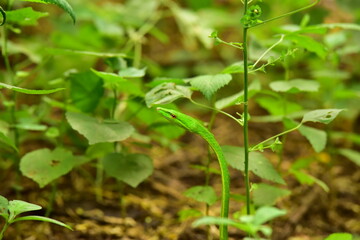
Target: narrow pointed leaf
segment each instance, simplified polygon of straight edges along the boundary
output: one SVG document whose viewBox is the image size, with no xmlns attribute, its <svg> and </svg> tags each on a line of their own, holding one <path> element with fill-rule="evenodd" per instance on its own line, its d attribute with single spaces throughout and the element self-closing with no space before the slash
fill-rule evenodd
<svg viewBox="0 0 360 240">
<path fill-rule="evenodd" d="M 69 229 L 69 230 L 73 230 L 70 226 L 57 220 L 46 217 L 40 216 L 26 216 L 24 217 L 20 217 L 16 218 L 13 222 L 24 221 L 31 220 L 47 222 L 55 224 Z"/>
<path fill-rule="evenodd" d="M 64 88 L 59 88 L 47 90 L 35 90 L 22 88 L 10 85 L 4 83 L 0 83 L 0 89 L 2 88 L 6 88 L 14 91 L 23 93 L 28 94 L 36 94 L 34 95 L 49 94 L 54 93 L 66 89 Z"/>
</svg>

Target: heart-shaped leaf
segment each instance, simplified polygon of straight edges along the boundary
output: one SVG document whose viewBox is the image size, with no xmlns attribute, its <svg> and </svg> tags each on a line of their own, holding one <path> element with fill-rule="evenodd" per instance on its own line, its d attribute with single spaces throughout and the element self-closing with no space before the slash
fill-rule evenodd
<svg viewBox="0 0 360 240">
<path fill-rule="evenodd" d="M 20 163 L 20 169 L 23 175 L 30 178 L 39 184 L 41 188 L 56 179 L 63 175 L 67 174 L 73 168 L 75 164 L 74 157 L 71 152 L 61 148 L 57 148 L 53 151 L 46 149 L 41 149 L 28 153 L 21 158 Z"/>
<path fill-rule="evenodd" d="M 110 176 L 122 181 L 135 188 L 143 181 L 152 174 L 153 170 L 153 164 L 151 159 L 147 155 L 139 154 L 131 154 L 125 155 L 118 153 L 112 153 L 105 156 L 103 160 L 103 164 L 105 172 Z"/>
<path fill-rule="evenodd" d="M 184 195 L 188 197 L 200 202 L 204 202 L 210 205 L 214 204 L 217 200 L 217 196 L 215 190 L 210 186 L 195 186 L 188 189 L 184 192 Z"/>
<path fill-rule="evenodd" d="M 105 122 L 101 122 L 94 118 L 88 116 L 84 114 L 72 112 L 67 112 L 66 115 L 68 121 L 73 129 L 84 135 L 89 142 L 89 144 L 92 144 L 104 142 L 111 142 L 122 141 L 128 138 L 134 131 L 134 129 L 129 123 L 120 121 Z"/>
</svg>

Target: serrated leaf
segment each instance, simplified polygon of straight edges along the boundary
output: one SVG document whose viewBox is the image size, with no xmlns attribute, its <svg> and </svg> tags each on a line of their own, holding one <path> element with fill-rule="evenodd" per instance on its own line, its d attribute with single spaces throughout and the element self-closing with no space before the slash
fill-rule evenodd
<svg viewBox="0 0 360 240">
<path fill-rule="evenodd" d="M 105 171 L 108 175 L 126 183 L 131 186 L 135 188 L 142 182 L 152 174 L 153 170 L 153 164 L 151 159 L 147 155 L 141 154 L 131 154 L 125 155 L 118 153 L 111 153 L 106 155 L 102 162 Z"/>
<path fill-rule="evenodd" d="M 72 112 L 67 112 L 66 115 L 68 121 L 72 128 L 77 131 L 84 136 L 88 140 L 90 145 L 97 143 L 104 142 L 111 142 L 122 141 L 128 138 L 134 131 L 134 129 L 129 123 L 121 121 L 105 122 L 98 121 L 97 119 L 91 117 L 84 114 Z"/>
<path fill-rule="evenodd" d="M 166 104 L 172 103 L 174 101 L 180 98 L 186 98 L 190 99 L 192 94 L 192 92 L 189 87 L 180 85 L 176 85 L 175 83 L 163 83 L 155 87 L 148 92 L 147 92 L 145 96 L 145 100 L 146 104 L 149 108 L 155 105 Z"/>
<path fill-rule="evenodd" d="M 12 222 L 14 218 L 18 215 L 22 213 L 31 211 L 40 210 L 42 207 L 38 205 L 19 200 L 11 200 L 13 201 L 9 201 L 8 209 L 10 214 L 9 217 L 9 221 Z"/>
<path fill-rule="evenodd" d="M 323 240 L 352 240 L 353 238 L 351 234 L 347 233 L 334 233 L 330 235 Z"/>
<path fill-rule="evenodd" d="M 267 158 L 263 154 L 256 152 L 250 152 L 249 157 L 249 170 L 259 177 L 281 184 L 285 184 L 285 182 Z M 221 146 L 226 160 L 229 164 L 232 167 L 239 170 L 244 171 L 244 148 L 232 146 Z"/>
<path fill-rule="evenodd" d="M 322 109 L 320 110 L 316 110 L 309 112 L 305 114 L 302 120 L 302 123 L 309 122 L 318 122 L 322 123 L 327 124 L 334 120 L 336 117 L 343 109 Z"/>
<path fill-rule="evenodd" d="M 254 188 L 253 193 L 253 198 L 254 204 L 259 206 L 268 205 L 274 205 L 279 198 L 287 196 L 291 194 L 291 191 L 273 186 L 266 184 L 261 184 L 263 183 L 259 184 L 256 184 L 256 188 Z"/>
<path fill-rule="evenodd" d="M 327 51 L 324 45 L 318 42 L 312 38 L 308 36 L 297 34 L 290 34 L 285 36 L 285 38 L 294 42 L 299 46 L 304 48 L 311 52 L 313 52 L 323 59 L 326 57 L 327 53 Z"/>
<path fill-rule="evenodd" d="M 74 23 L 76 22 L 76 18 L 75 13 L 69 3 L 65 0 L 21 0 L 24 1 L 33 2 L 49 4 L 54 4 L 58 6 L 68 13 L 71 17 Z"/>
<path fill-rule="evenodd" d="M 360 152 L 349 149 L 339 149 L 339 153 L 347 158 L 359 166 L 360 166 Z"/>
<path fill-rule="evenodd" d="M 0 89 L 2 88 L 6 88 L 14 91 L 23 93 L 28 94 L 33 94 L 37 95 L 48 94 L 54 93 L 66 89 L 64 88 L 59 88 L 47 90 L 34 90 L 22 88 L 10 85 L 4 83 L 0 83 Z"/>
<path fill-rule="evenodd" d="M 200 92 L 204 94 L 204 96 L 208 99 L 210 99 L 212 95 L 216 92 L 222 87 L 226 85 L 232 80 L 232 76 L 229 74 L 218 74 L 216 75 L 205 75 L 187 79 L 193 87 L 197 88 Z"/>
<path fill-rule="evenodd" d="M 38 19 L 49 15 L 47 13 L 35 11 L 30 7 L 25 7 L 27 8 L 22 8 L 14 10 L 8 11 L 7 12 L 7 22 L 10 23 L 17 24 L 23 26 L 36 26 L 38 22 L 37 23 Z"/>
<path fill-rule="evenodd" d="M 208 204 L 209 205 L 213 205 L 217 200 L 217 196 L 215 190 L 210 186 L 195 186 L 188 189 L 184 192 L 184 195 L 195 200 L 200 202 L 204 202 Z"/>
<path fill-rule="evenodd" d="M 94 111 L 101 99 L 104 93 L 103 82 L 97 75 L 90 71 L 72 74 L 69 77 L 71 86 L 70 91 L 70 95 L 71 103 L 79 109 L 84 112 L 90 112 Z"/>
<path fill-rule="evenodd" d="M 239 103 L 243 102 L 244 96 L 244 91 L 239 92 L 241 93 L 237 93 L 231 96 L 216 101 L 215 106 L 218 109 L 223 109 L 227 107 L 232 106 Z M 249 85 L 248 90 L 248 97 L 250 98 L 256 94 L 257 92 L 261 90 L 261 85 L 259 80 L 255 80 Z"/>
<path fill-rule="evenodd" d="M 23 217 L 19 217 L 17 218 L 13 221 L 11 222 L 26 221 L 31 220 L 47 222 L 55 224 L 66 228 L 70 230 L 73 230 L 70 226 L 57 220 L 46 217 L 40 216 L 27 216 Z"/>
<path fill-rule="evenodd" d="M 57 148 L 52 151 L 48 149 L 41 149 L 30 152 L 23 156 L 20 161 L 20 169 L 23 175 L 33 180 L 38 183 L 41 188 L 56 179 L 66 174 L 73 169 L 75 164 L 74 157 L 70 151 L 61 148 Z"/>
<path fill-rule="evenodd" d="M 280 92 L 296 93 L 301 92 L 315 92 L 319 90 L 319 86 L 320 86 L 318 82 L 313 80 L 295 79 L 287 81 L 275 81 L 270 83 L 270 88 L 275 91 Z"/>
</svg>

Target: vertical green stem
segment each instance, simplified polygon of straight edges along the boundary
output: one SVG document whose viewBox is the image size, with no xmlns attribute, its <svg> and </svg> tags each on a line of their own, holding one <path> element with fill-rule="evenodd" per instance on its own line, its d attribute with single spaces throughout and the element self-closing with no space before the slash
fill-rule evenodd
<svg viewBox="0 0 360 240">
<path fill-rule="evenodd" d="M 51 184 L 52 189 L 51 190 L 51 194 L 49 198 L 49 201 L 48 206 L 46 210 L 45 216 L 48 217 L 49 217 L 53 209 L 54 204 L 57 192 L 57 180 L 54 180 Z"/>
<path fill-rule="evenodd" d="M 2 229 L 0 233 L 0 240 L 2 240 L 5 232 L 7 229 L 9 225 L 6 221 L 5 224 Z"/>
<path fill-rule="evenodd" d="M 244 152 L 245 166 L 244 171 L 245 175 L 246 197 L 246 212 L 248 216 L 250 213 L 250 194 L 249 171 L 249 152 L 248 129 L 248 56 L 247 39 L 248 27 L 244 26 L 243 33 L 243 47 L 244 69 L 244 109 L 243 120 L 244 124 L 243 128 L 244 146 Z M 247 0 L 245 0 L 244 3 L 244 15 L 246 14 L 248 6 L 248 4 Z"/>
</svg>

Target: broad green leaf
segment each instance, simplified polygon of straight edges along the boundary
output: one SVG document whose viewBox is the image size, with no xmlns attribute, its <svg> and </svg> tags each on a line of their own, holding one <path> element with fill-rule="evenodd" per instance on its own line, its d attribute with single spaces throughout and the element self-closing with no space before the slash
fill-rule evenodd
<svg viewBox="0 0 360 240">
<path fill-rule="evenodd" d="M 271 82 L 269 86 L 273 90 L 277 92 L 286 92 L 290 93 L 307 92 L 315 92 L 319 90 L 319 83 L 316 81 L 312 80 L 296 79 L 292 79 L 294 80 L 284 81 L 277 81 Z"/>
<path fill-rule="evenodd" d="M 202 92 L 207 99 L 210 99 L 212 95 L 216 92 L 222 87 L 226 85 L 232 80 L 232 76 L 229 74 L 219 74 L 215 75 L 205 75 L 187 79 L 193 87 L 197 88 L 200 92 Z"/>
<path fill-rule="evenodd" d="M 41 149 L 28 153 L 21 158 L 20 163 L 20 169 L 23 175 L 33 180 L 38 183 L 41 188 L 56 179 L 66 174 L 71 171 L 76 163 L 74 160 L 74 157 L 70 151 L 61 148 L 57 148 L 52 151 L 48 149 Z"/>
<path fill-rule="evenodd" d="M 89 146 L 86 151 L 86 155 L 90 158 L 102 158 L 106 155 L 114 151 L 114 147 L 113 143 L 105 142 L 101 143 L 99 143 L 92 145 Z"/>
<path fill-rule="evenodd" d="M 242 73 L 244 72 L 244 64 L 242 60 L 241 62 L 237 62 L 225 68 L 222 72 L 223 74 L 227 74 Z"/>
<path fill-rule="evenodd" d="M 286 214 L 286 211 L 273 207 L 268 206 L 264 206 L 256 210 L 253 221 L 253 223 L 257 225 L 261 225 L 277 217 L 282 216 Z"/>
<path fill-rule="evenodd" d="M 31 220 L 47 222 L 55 224 L 69 229 L 70 230 L 72 230 L 72 228 L 68 225 L 57 220 L 46 217 L 40 216 L 27 216 L 23 217 L 20 217 L 16 218 L 13 222 L 25 221 Z"/>
<path fill-rule="evenodd" d="M 79 109 L 84 112 L 93 112 L 97 106 L 101 99 L 104 93 L 103 85 L 103 81 L 97 75 L 90 71 L 86 71 L 86 72 L 71 74 L 69 78 L 71 86 L 70 91 L 70 95 L 71 103 Z"/>
<path fill-rule="evenodd" d="M 190 218 L 199 217 L 203 215 L 202 212 L 196 209 L 184 209 L 178 212 L 179 220 L 182 222 L 189 219 Z"/>
<path fill-rule="evenodd" d="M 186 98 L 190 99 L 192 94 L 192 92 L 189 87 L 180 85 L 177 85 L 173 83 L 163 83 L 153 88 L 153 89 L 146 93 L 145 98 L 146 104 L 149 108 L 155 105 L 166 104 L 172 103 L 174 101 L 180 98 Z"/>
<path fill-rule="evenodd" d="M 0 134 L 0 142 L 1 142 L 8 146 L 12 148 L 16 151 L 18 151 L 18 150 L 14 142 L 4 134 L 1 131 Z"/>
<path fill-rule="evenodd" d="M 138 78 L 146 76 L 145 75 L 146 69 L 147 68 L 139 69 L 133 67 L 129 67 L 131 68 L 126 68 L 119 71 L 118 75 L 121 77 L 126 78 Z"/>
<path fill-rule="evenodd" d="M 297 45 L 306 49 L 311 52 L 313 52 L 323 59 L 326 57 L 327 53 L 327 51 L 324 45 L 318 42 L 312 38 L 308 36 L 296 34 L 290 34 L 285 36 L 285 38 L 292 41 L 297 44 Z"/>
<path fill-rule="evenodd" d="M 49 4 L 54 4 L 58 6 L 68 13 L 71 17 L 74 23 L 76 22 L 76 19 L 75 14 L 72 8 L 69 3 L 65 0 L 21 0 L 24 1 L 33 2 Z"/>
<path fill-rule="evenodd" d="M 213 205 L 217 200 L 217 196 L 215 190 L 210 186 L 195 186 L 188 189 L 184 192 L 184 195 L 195 200 L 200 202 L 204 202 L 208 204 L 209 205 Z"/>
<path fill-rule="evenodd" d="M 302 120 L 302 123 L 309 122 L 318 122 L 322 123 L 327 124 L 334 120 L 336 117 L 343 109 L 322 109 L 320 110 L 316 110 L 309 112 L 305 114 Z"/>
<path fill-rule="evenodd" d="M 105 171 L 108 175 L 113 177 L 120 181 L 122 181 L 131 186 L 135 188 L 152 174 L 153 170 L 153 164 L 151 159 L 147 155 L 141 154 L 130 154 L 126 155 L 118 153 L 110 153 L 104 157 L 103 162 L 102 160 L 103 166 Z"/>
<path fill-rule="evenodd" d="M 72 128 L 77 131 L 84 136 L 88 140 L 90 145 L 97 143 L 104 142 L 113 142 L 122 141 L 128 138 L 134 131 L 134 129 L 129 123 L 121 121 L 110 121 L 112 122 L 101 121 L 81 113 L 67 112 L 66 115 L 68 121 Z"/>
<path fill-rule="evenodd" d="M 22 8 L 14 10 L 8 11 L 7 12 L 7 22 L 10 23 L 17 24 L 21 26 L 36 26 L 38 22 L 37 23 L 38 19 L 44 17 L 48 15 L 48 13 L 41 12 L 35 11 L 30 7 L 25 7 L 27 8 Z"/>
<path fill-rule="evenodd" d="M 348 233 L 334 233 L 330 235 L 323 240 L 352 240 L 353 238 L 354 237 L 350 234 Z"/>
<path fill-rule="evenodd" d="M 244 91 L 239 92 L 231 96 L 216 101 L 215 106 L 218 109 L 224 109 L 224 108 L 232 106 L 236 104 L 240 104 L 243 102 L 244 96 Z M 248 90 L 248 94 L 249 98 L 250 98 L 256 94 L 257 92 L 261 90 L 261 85 L 259 80 L 255 80 L 249 85 Z"/>
<path fill-rule="evenodd" d="M 302 110 L 302 106 L 296 103 L 284 100 L 284 99 L 277 98 L 265 96 L 264 97 L 260 97 L 256 98 L 256 100 L 260 106 L 267 110 L 271 115 L 281 115 L 293 113 Z"/>
<path fill-rule="evenodd" d="M 10 214 L 10 221 L 12 222 L 13 219 L 18 215 L 22 213 L 31 211 L 40 210 L 42 207 L 38 205 L 19 200 L 11 200 L 13 201 L 9 201 L 8 209 Z"/>
<path fill-rule="evenodd" d="M 339 149 L 339 153 L 347 158 L 359 166 L 360 166 L 360 152 L 349 149 Z"/>
<path fill-rule="evenodd" d="M 284 189 L 276 187 L 267 184 L 259 183 L 261 184 L 256 184 L 256 187 L 254 187 L 253 194 L 253 198 L 254 204 L 259 206 L 268 205 L 274 205 L 279 198 L 287 196 L 291 194 L 291 191 Z"/>
<path fill-rule="evenodd" d="M 183 79 L 175 78 L 158 77 L 156 78 L 150 82 L 145 85 L 150 88 L 154 88 L 159 85 L 167 83 L 172 83 L 176 85 L 184 85 L 185 83 Z"/>
<path fill-rule="evenodd" d="M 293 169 L 290 169 L 290 173 L 294 175 L 298 181 L 302 184 L 312 185 L 315 183 L 321 187 L 324 191 L 329 192 L 329 187 L 322 181 L 302 171 L 297 170 Z"/>
<path fill-rule="evenodd" d="M 125 79 L 125 78 L 113 73 L 103 72 L 97 71 L 92 69 L 93 72 L 98 76 L 104 80 L 104 87 L 107 88 L 118 91 L 141 96 L 143 95 L 143 93 L 140 87 L 132 80 Z"/>
<path fill-rule="evenodd" d="M 327 135 L 325 131 L 303 125 L 298 129 L 301 134 L 306 137 L 308 141 L 309 141 L 316 152 L 320 152 L 323 151 L 326 145 L 327 139 Z"/>
<path fill-rule="evenodd" d="M 49 94 L 57 92 L 66 89 L 64 88 L 59 88 L 47 90 L 34 90 L 22 88 L 10 85 L 4 83 L 0 83 L 0 89 L 2 88 L 6 88 L 14 91 L 23 93 L 28 94 L 40 94 L 38 95 L 45 94 Z"/>
<path fill-rule="evenodd" d="M 284 180 L 282 178 L 267 158 L 262 154 L 258 152 L 250 152 L 249 157 L 249 170 L 259 177 L 278 183 L 285 184 Z M 244 171 L 244 148 L 232 146 L 221 146 L 226 160 L 229 164 L 232 167 L 239 170 Z"/>
<path fill-rule="evenodd" d="M 0 195 L 0 216 L 5 217 L 3 218 L 8 219 L 9 214 L 8 209 L 9 202 L 8 201 L 6 198 Z"/>
</svg>

